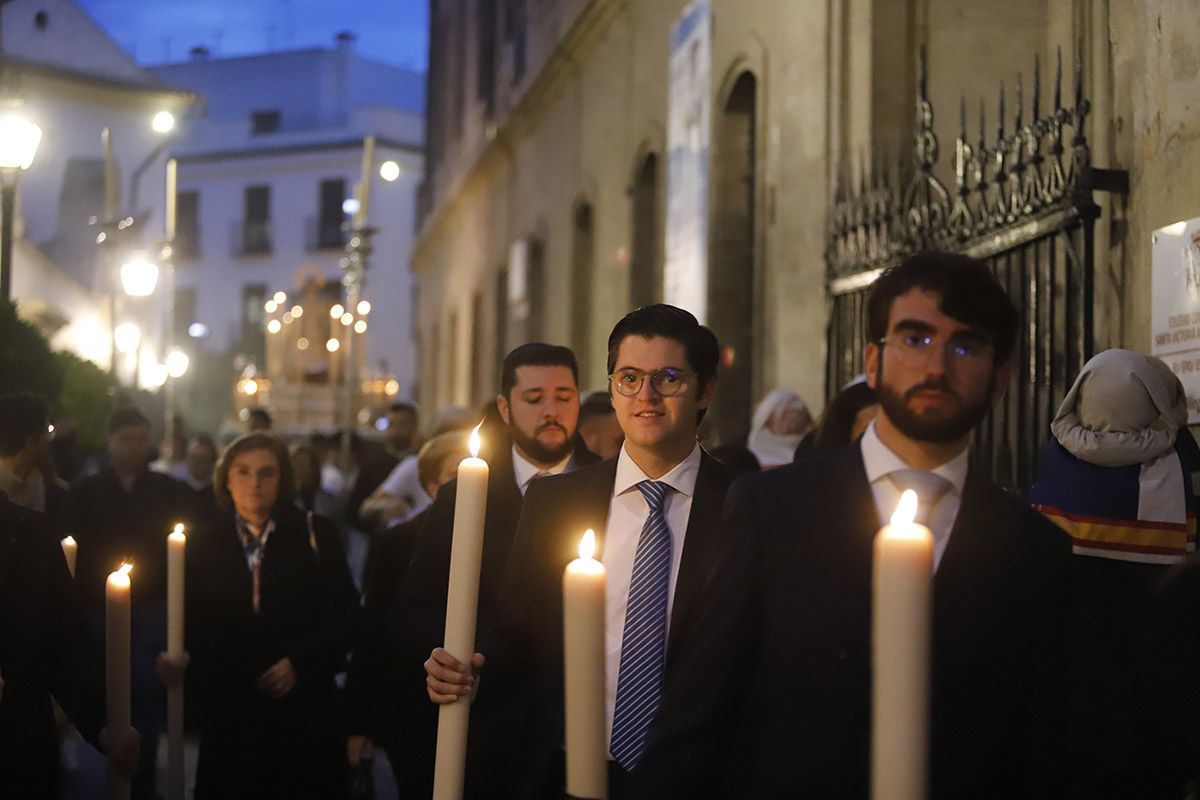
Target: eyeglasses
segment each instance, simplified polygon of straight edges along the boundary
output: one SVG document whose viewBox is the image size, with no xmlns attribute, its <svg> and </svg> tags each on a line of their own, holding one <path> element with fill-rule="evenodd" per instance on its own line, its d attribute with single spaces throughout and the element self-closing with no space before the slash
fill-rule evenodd
<svg viewBox="0 0 1200 800">
<path fill-rule="evenodd" d="M 908 333 L 898 333 L 879 339 L 878 344 L 882 346 L 892 343 L 894 352 L 901 361 L 912 366 L 922 366 L 927 363 L 936 347 L 942 347 L 948 362 L 960 364 L 964 366 L 977 366 L 986 363 L 991 357 L 993 350 L 991 343 L 973 334 L 956 334 L 943 341 L 937 337 L 926 334 Z"/>
<path fill-rule="evenodd" d="M 609 378 L 618 393 L 624 396 L 634 397 L 640 392 L 647 377 L 653 390 L 661 396 L 674 396 L 684 389 L 687 384 L 686 378 L 696 373 L 669 367 L 647 372 L 635 369 L 624 369 L 611 374 Z"/>
</svg>

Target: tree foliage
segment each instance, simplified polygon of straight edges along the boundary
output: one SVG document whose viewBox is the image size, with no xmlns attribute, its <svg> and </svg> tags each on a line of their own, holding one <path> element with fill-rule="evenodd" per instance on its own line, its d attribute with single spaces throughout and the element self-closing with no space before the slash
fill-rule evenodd
<svg viewBox="0 0 1200 800">
<path fill-rule="evenodd" d="M 63 386 L 62 366 L 54 357 L 47 341 L 35 327 L 18 316 L 15 305 L 8 301 L 0 301 L 0 393 L 20 391 L 30 391 L 44 396 L 53 404 L 60 397 Z"/>
</svg>

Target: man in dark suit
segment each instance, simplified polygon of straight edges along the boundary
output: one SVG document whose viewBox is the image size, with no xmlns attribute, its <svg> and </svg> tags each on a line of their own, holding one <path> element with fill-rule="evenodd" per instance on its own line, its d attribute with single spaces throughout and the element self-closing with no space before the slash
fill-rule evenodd
<svg viewBox="0 0 1200 800">
<path fill-rule="evenodd" d="M 490 658 L 473 712 L 467 789 L 478 798 L 550 798 L 563 796 L 563 621 L 561 583 L 564 568 L 577 554 L 581 536 L 588 527 L 596 531 L 607 572 L 606 615 L 607 717 L 610 731 L 610 797 L 620 798 L 623 778 L 640 758 L 645 734 L 700 597 L 716 539 L 726 489 L 739 473 L 711 458 L 697 444 L 697 428 L 714 395 L 719 348 L 715 336 L 686 311 L 666 304 L 637 308 L 618 323 L 610 335 L 608 361 L 612 399 L 626 441 L 617 458 L 578 472 L 538 482 L 528 494 L 494 621 L 480 648 Z M 441 648 L 426 662 L 431 700 L 450 702 L 470 690 L 471 672 Z M 481 668 L 484 658 L 476 653 L 474 665 Z"/>
<path fill-rule="evenodd" d="M 1061 531 L 973 472 L 966 462 L 970 433 L 1005 389 L 1018 314 L 985 265 L 966 257 L 926 252 L 883 274 L 868 302 L 867 376 L 880 398 L 882 411 L 858 444 L 745 479 L 731 488 L 716 565 L 641 766 L 630 780 L 634 798 L 866 798 L 870 789 L 872 541 L 881 523 L 891 515 L 905 478 L 924 480 L 928 524 L 934 535 L 930 798 L 1063 797 L 1062 764 L 1067 702 L 1065 628 L 1070 544 Z"/>
<path fill-rule="evenodd" d="M 44 517 L 31 509 L 11 502 L 0 491 L 0 796 L 18 798 L 58 798 L 58 738 L 51 694 L 86 740 L 104 749 L 109 739 L 105 725 L 102 642 L 90 635 L 57 536 Z M 122 774 L 131 776 L 139 763 L 140 736 L 131 729 L 116 745 L 113 763 Z"/>
<path fill-rule="evenodd" d="M 542 343 L 527 343 L 508 353 L 501 368 L 501 387 L 495 403 L 506 430 L 504 442 L 485 441 L 490 470 L 478 602 L 478 618 L 481 631 L 491 617 L 509 556 L 526 489 L 537 479 L 596 461 L 587 450 L 575 450 L 579 403 L 577 363 L 570 348 Z M 391 653 L 386 660 L 408 667 L 391 677 L 406 687 L 394 708 L 383 712 L 402 721 L 409 734 L 407 745 L 396 750 L 405 754 L 407 762 L 393 764 L 403 797 L 431 795 L 437 710 L 425 698 L 423 661 L 443 639 L 457 481 L 440 488 L 420 533 L 391 617 Z"/>
</svg>

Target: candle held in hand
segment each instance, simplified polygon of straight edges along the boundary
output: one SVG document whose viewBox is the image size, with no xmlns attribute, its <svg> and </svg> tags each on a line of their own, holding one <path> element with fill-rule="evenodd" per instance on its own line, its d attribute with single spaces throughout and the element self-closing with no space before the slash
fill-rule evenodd
<svg viewBox="0 0 1200 800">
<path fill-rule="evenodd" d="M 131 629 L 130 606 L 132 564 L 125 563 L 117 570 L 109 574 L 106 584 L 106 673 L 107 726 L 110 743 L 116 751 L 129 735 L 131 726 L 131 674 L 130 669 L 131 647 Z M 114 798 L 126 798 L 130 796 L 130 785 L 128 780 L 110 766 L 110 796 Z"/>
<path fill-rule="evenodd" d="M 595 533 L 590 529 L 583 535 L 579 549 L 579 558 L 570 562 L 564 572 L 563 583 L 565 725 L 566 763 L 566 787 L 569 797 L 596 800 L 607 798 L 607 757 L 605 695 L 605 605 L 606 571 L 604 565 L 593 557 L 595 550 Z"/>
<path fill-rule="evenodd" d="M 933 538 L 929 529 L 913 521 L 919 499 L 914 491 L 904 491 L 890 525 L 881 528 L 874 541 L 872 641 L 873 690 L 871 795 L 876 800 L 918 800 L 926 797 L 929 732 L 929 688 L 932 612 Z"/>
<path fill-rule="evenodd" d="M 469 664 L 474 651 L 478 595 L 489 470 L 487 463 L 478 457 L 481 444 L 478 425 L 470 435 L 470 456 L 461 462 L 458 468 L 444 639 L 444 648 L 462 663 Z M 452 703 L 440 706 L 437 738 L 433 798 L 437 800 L 457 800 L 462 797 L 463 790 L 470 698 L 462 697 Z"/>
</svg>

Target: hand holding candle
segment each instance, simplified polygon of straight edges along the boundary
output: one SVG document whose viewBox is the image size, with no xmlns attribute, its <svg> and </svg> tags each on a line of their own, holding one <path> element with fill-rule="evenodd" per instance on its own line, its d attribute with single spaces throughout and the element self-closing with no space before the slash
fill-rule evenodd
<svg viewBox="0 0 1200 800">
<path fill-rule="evenodd" d="M 478 595 L 489 470 L 486 462 L 477 457 L 481 445 L 478 425 L 470 435 L 470 456 L 459 464 L 453 528 L 444 643 L 445 650 L 464 664 L 469 663 L 474 650 Z M 470 703 L 469 696 L 439 707 L 439 715 L 433 797 L 437 800 L 457 800 L 462 797 Z"/>
<path fill-rule="evenodd" d="M 915 491 L 905 490 L 889 525 L 881 529 L 874 540 L 872 643 L 873 689 L 871 797 L 875 800 L 922 800 L 926 797 L 929 730 L 929 687 L 932 611 L 933 538 L 929 529 L 914 522 L 918 499 Z"/>
<path fill-rule="evenodd" d="M 566 789 L 569 797 L 596 800 L 607 798 L 607 757 L 605 695 L 605 603 L 606 573 L 604 565 L 593 558 L 595 550 L 595 533 L 588 529 L 580 542 L 579 558 L 567 564 L 563 578 Z"/>
</svg>

